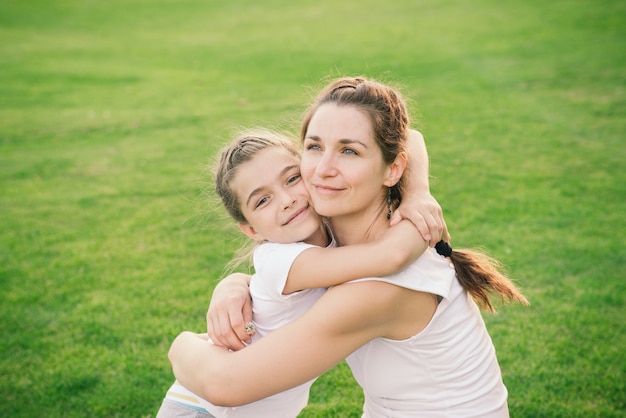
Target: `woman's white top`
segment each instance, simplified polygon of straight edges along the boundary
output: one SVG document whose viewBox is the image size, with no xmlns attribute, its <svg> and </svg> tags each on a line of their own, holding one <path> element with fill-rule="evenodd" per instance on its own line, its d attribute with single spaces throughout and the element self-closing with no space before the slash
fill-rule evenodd
<svg viewBox="0 0 626 418">
<path fill-rule="evenodd" d="M 430 247 L 423 255 L 406 269 L 394 275 L 383 278 L 361 279 L 383 281 L 414 290 L 436 294 L 443 298 L 429 324 L 419 333 L 405 340 L 375 339 L 361 347 L 346 359 L 357 381 L 364 390 L 365 398 L 363 417 L 379 417 L 414 418 L 419 417 L 440 418 L 497 418 L 508 417 L 507 391 L 503 383 L 494 347 L 478 307 L 456 279 L 455 272 L 448 259 L 439 255 Z"/>
</svg>

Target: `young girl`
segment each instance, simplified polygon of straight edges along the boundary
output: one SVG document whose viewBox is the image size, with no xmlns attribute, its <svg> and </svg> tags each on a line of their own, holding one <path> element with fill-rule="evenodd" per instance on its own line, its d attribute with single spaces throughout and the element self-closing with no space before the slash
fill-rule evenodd
<svg viewBox="0 0 626 418">
<path fill-rule="evenodd" d="M 388 277 L 365 279 L 333 286 L 304 315 L 250 346 L 235 352 L 206 344 L 193 333 L 183 333 L 173 342 L 169 355 L 176 378 L 211 401 L 229 405 L 239 405 L 286 389 L 318 376 L 345 358 L 364 393 L 363 417 L 415 417 L 508 418 L 507 394 L 493 345 L 478 306 L 493 310 L 489 295 L 526 303 L 526 299 L 489 258 L 473 251 L 452 249 L 441 243 L 436 254 L 431 248 L 400 272 Z M 409 119 L 404 102 L 398 92 L 382 84 L 361 78 L 343 78 L 332 82 L 322 90 L 303 122 L 302 135 L 304 146 L 301 167 L 302 176 L 317 212 L 328 218 L 339 245 L 353 245 L 374 242 L 389 231 L 388 215 L 404 196 L 404 151 L 407 146 Z M 212 301 L 221 298 L 214 293 Z M 232 313 L 241 307 L 231 307 Z M 395 173 L 391 182 L 389 173 Z"/>
<path fill-rule="evenodd" d="M 260 131 L 242 135 L 222 152 L 215 175 L 216 190 L 224 205 L 243 233 L 259 244 L 255 249 L 253 261 L 255 270 L 250 282 L 250 291 L 253 302 L 253 322 L 247 325 L 254 341 L 300 317 L 321 297 L 326 288 L 346 281 L 369 276 L 384 276 L 398 271 L 421 254 L 427 246 L 413 225 L 404 220 L 375 242 L 338 248 L 329 229 L 311 206 L 309 195 L 301 178 L 299 152 L 295 144 L 275 133 Z M 295 417 L 306 406 L 313 379 L 296 387 L 258 401 L 239 407 L 219 407 L 204 400 L 176 382 L 169 390 L 157 417 L 186 416 L 245 417 Z"/>
</svg>

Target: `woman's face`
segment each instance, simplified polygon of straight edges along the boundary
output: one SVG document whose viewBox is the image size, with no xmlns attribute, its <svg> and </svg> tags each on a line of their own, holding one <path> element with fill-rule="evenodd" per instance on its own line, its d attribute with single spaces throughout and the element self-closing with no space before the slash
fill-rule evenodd
<svg viewBox="0 0 626 418">
<path fill-rule="evenodd" d="M 384 201 L 386 190 L 386 181 L 390 168 L 384 163 L 381 152 L 374 139 L 372 125 L 368 116 L 353 106 L 338 106 L 334 104 L 325 104 L 320 106 L 311 119 L 305 136 L 301 166 L 301 173 L 311 197 L 314 208 L 320 215 L 328 217 L 345 216 L 370 211 L 373 207 L 379 210 L 379 203 Z"/>
</svg>

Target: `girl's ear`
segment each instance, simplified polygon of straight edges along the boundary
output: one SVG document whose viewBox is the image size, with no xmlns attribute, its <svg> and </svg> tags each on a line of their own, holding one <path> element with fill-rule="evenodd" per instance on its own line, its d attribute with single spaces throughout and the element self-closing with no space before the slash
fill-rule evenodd
<svg viewBox="0 0 626 418">
<path fill-rule="evenodd" d="M 406 152 L 400 152 L 390 166 L 388 166 L 386 175 L 385 180 L 383 183 L 385 186 L 390 187 L 394 186 L 401 178 L 406 168 L 408 159 Z"/>
<path fill-rule="evenodd" d="M 250 224 L 242 223 L 238 223 L 238 226 L 241 231 L 247 236 L 253 240 L 259 242 L 261 242 L 265 240 L 263 236 L 256 232 L 256 231 Z"/>
</svg>

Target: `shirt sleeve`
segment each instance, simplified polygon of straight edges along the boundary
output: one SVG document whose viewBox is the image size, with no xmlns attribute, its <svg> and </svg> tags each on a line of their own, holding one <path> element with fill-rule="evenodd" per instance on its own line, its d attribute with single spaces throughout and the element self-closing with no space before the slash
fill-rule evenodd
<svg viewBox="0 0 626 418">
<path fill-rule="evenodd" d="M 281 295 L 286 283 L 289 272 L 294 261 L 303 251 L 316 246 L 300 242 L 297 243 L 287 244 L 265 243 L 256 248 L 253 258 L 255 272 L 262 280 L 258 281 L 260 285 L 267 288 L 271 293 Z"/>
</svg>

